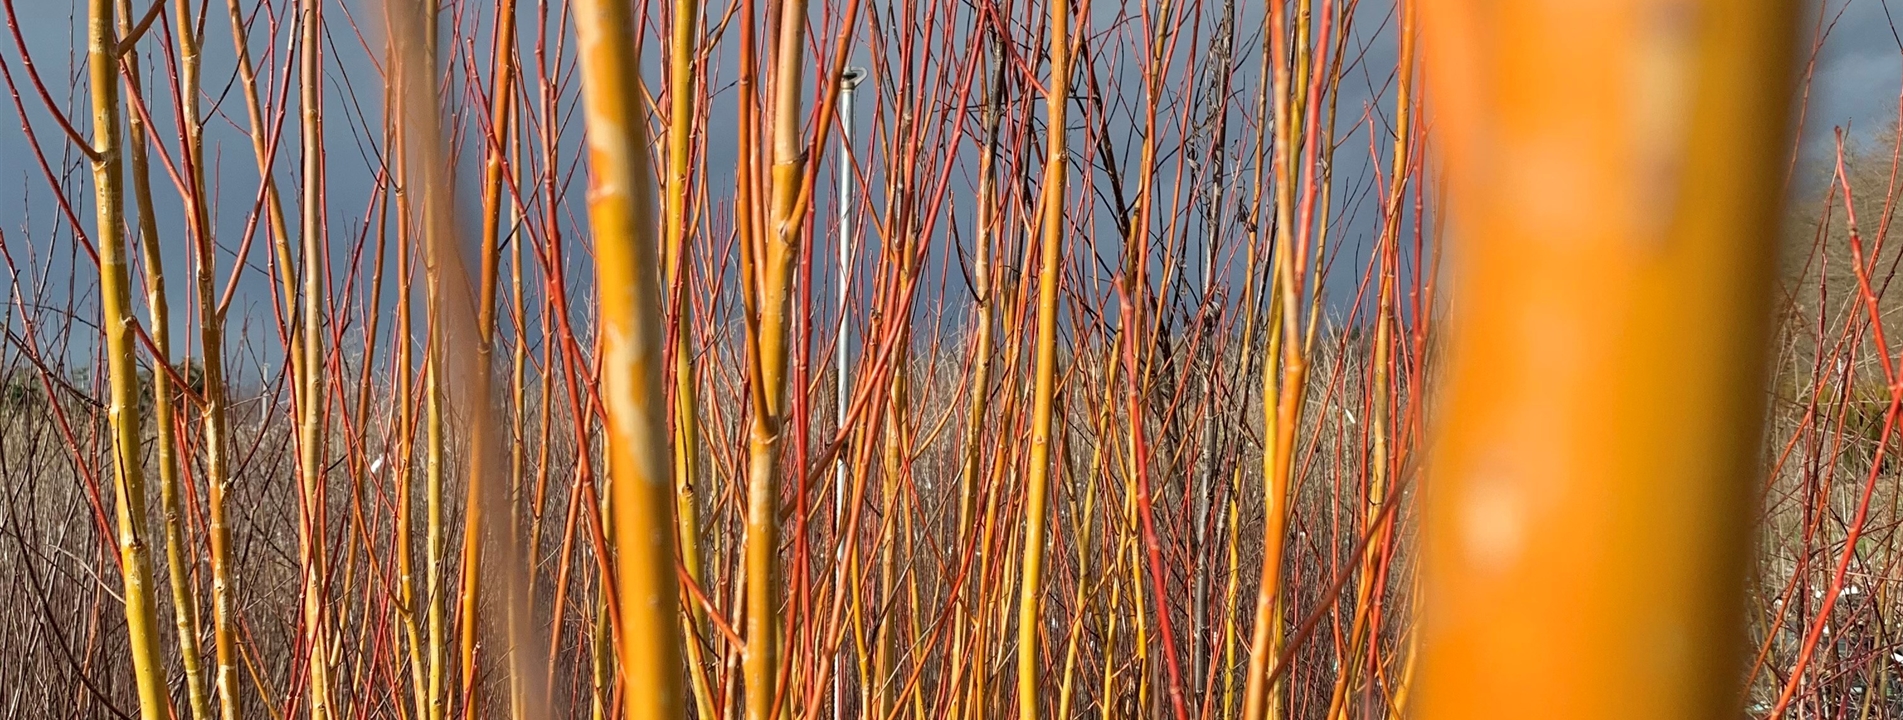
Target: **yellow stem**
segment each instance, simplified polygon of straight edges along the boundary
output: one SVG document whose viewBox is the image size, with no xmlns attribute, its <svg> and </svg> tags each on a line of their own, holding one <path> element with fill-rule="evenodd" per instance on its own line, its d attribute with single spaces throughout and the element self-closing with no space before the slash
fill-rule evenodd
<svg viewBox="0 0 1903 720">
<path fill-rule="evenodd" d="M 1041 240 L 1031 442 L 1026 490 L 1026 516 L 1019 604 L 1017 686 L 1020 719 L 1036 720 L 1039 716 L 1040 603 L 1051 467 L 1051 443 L 1056 385 L 1056 353 L 1061 247 L 1064 237 L 1064 210 L 1067 176 L 1066 108 L 1069 101 L 1071 67 L 1068 59 L 1070 10 L 1068 0 L 1048 0 L 1050 29 L 1049 48 L 1051 71 L 1047 101 L 1047 147 L 1041 210 Z"/>
<path fill-rule="evenodd" d="M 94 179 L 96 221 L 95 234 L 100 264 L 101 314 L 109 376 L 108 416 L 112 437 L 117 540 L 131 662 L 140 701 L 141 720 L 166 720 L 169 716 L 169 701 L 160 652 L 147 543 L 146 497 L 140 455 L 142 429 L 138 396 L 139 388 L 126 252 L 122 230 L 124 218 L 120 111 L 113 0 L 90 0 L 87 26 L 89 73 L 94 133 L 92 168 Z"/>
<path fill-rule="evenodd" d="M 1738 718 L 1747 570 L 1750 564 L 1777 249 L 1782 148 L 1788 148 L 1796 1 L 1640 0 L 1598 4 L 1449 1 L 1422 14 L 1422 46 L 1434 71 L 1437 129 L 1446 152 L 1460 297 L 1452 307 L 1429 493 L 1423 518 L 1424 616 L 1418 716 L 1426 720 L 1522 717 L 1533 707 L 1546 718 Z"/>
<path fill-rule="evenodd" d="M 607 410 L 610 489 L 608 501 L 614 527 L 616 596 L 623 630 L 616 639 L 621 670 L 630 690 L 622 700 L 626 720 L 672 720 L 685 716 L 683 639 L 676 563 L 674 501 L 668 453 L 668 417 L 662 392 L 664 328 L 656 251 L 654 194 L 637 57 L 630 5 L 609 0 L 578 0 L 576 10 L 590 168 L 589 216 L 595 235 L 597 282 L 602 329 L 602 399 Z"/>
</svg>

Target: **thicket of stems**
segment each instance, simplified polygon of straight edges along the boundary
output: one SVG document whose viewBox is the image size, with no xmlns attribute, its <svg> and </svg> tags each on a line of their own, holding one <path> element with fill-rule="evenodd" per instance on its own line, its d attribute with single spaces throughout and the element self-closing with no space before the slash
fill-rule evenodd
<svg viewBox="0 0 1903 720">
<path fill-rule="evenodd" d="M 87 0 L 85 72 L 65 74 L 12 0 L 0 0 L 10 22 L 0 67 L 28 142 L 30 215 L 0 237 L 10 281 L 0 358 L 0 474 L 13 478 L 0 513 L 0 657 L 29 644 L 36 652 L 12 671 L 30 712 L 147 717 L 652 718 L 1379 718 L 1430 708 L 1420 489 L 1440 480 L 1425 463 L 1449 314 L 1464 301 L 1441 292 L 1447 161 L 1417 58 L 1440 6 L 1411 0 L 1173 0 L 1122 5 L 1054 0 L 461 0 L 360 5 L 329 0 Z M 1887 142 L 1848 147 L 1800 241 L 1782 328 L 1762 545 L 1748 696 L 1773 716 L 1852 706 L 1878 717 L 1903 673 L 1889 655 L 1895 560 L 1880 540 L 1895 521 L 1885 270 L 1897 155 Z M 152 585 L 161 541 L 166 588 Z"/>
</svg>

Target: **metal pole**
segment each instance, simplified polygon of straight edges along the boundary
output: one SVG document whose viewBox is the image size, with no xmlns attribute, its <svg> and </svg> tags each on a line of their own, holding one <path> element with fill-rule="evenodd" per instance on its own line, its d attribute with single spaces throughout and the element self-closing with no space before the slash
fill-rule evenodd
<svg viewBox="0 0 1903 720">
<path fill-rule="evenodd" d="M 838 112 L 841 128 L 837 194 L 838 246 L 836 370 L 836 423 L 841 429 L 846 425 L 852 384 L 848 371 L 850 327 L 846 320 L 852 263 L 852 224 L 851 201 L 853 156 L 854 98 L 856 88 L 866 75 L 860 68 L 849 68 L 842 73 Z M 847 470 L 843 452 L 835 460 L 835 533 L 841 532 L 844 526 Z M 833 661 L 833 719 L 843 720 L 844 676 L 845 663 L 837 652 Z M 836 569 L 837 588 L 844 589 L 846 580 L 844 545 L 841 541 Z"/>
</svg>

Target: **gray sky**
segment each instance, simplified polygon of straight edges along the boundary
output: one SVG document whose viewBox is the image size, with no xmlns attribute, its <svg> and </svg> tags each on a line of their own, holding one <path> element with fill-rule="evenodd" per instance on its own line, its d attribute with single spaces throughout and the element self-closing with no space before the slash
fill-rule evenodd
<svg viewBox="0 0 1903 720">
<path fill-rule="evenodd" d="M 1804 133 L 1807 159 L 1827 150 L 1832 126 L 1850 125 L 1859 139 L 1877 136 L 1895 123 L 1899 91 L 1903 91 L 1903 49 L 1886 14 L 1885 2 L 1898 2 L 1888 12 L 1903 22 L 1903 0 L 1828 0 L 1821 13 L 1828 33 L 1818 57 Z M 331 192 L 329 233 L 335 257 L 353 252 L 373 190 L 374 147 L 358 124 L 380 122 L 380 82 L 365 46 L 380 48 L 381 4 L 375 0 L 341 0 L 326 11 L 330 28 L 326 98 Z M 1339 104 L 1336 198 L 1340 234 L 1350 245 L 1370 237 L 1377 210 L 1367 192 L 1372 175 L 1366 126 L 1358 126 L 1365 108 L 1384 132 L 1394 55 L 1390 7 L 1377 0 L 1366 0 L 1357 19 L 1355 44 L 1368 47 L 1366 60 L 1348 75 Z M 19 129 L 19 119 L 10 101 L 0 104 L 0 227 L 17 259 L 71 254 L 71 243 L 38 167 Z M 206 139 L 216 164 L 209 174 L 217 204 L 216 220 L 224 250 L 220 269 L 226 271 L 258 184 L 249 142 L 236 128 L 246 125 L 241 98 L 234 90 L 215 107 L 231 119 L 212 118 Z M 82 0 L 17 0 L 21 31 L 55 97 L 77 111 L 75 121 L 85 129 L 84 96 L 73 95 L 75 48 L 83 47 L 75 20 L 83 14 Z M 11 38 L 0 38 L 0 52 L 15 76 L 40 143 L 59 172 L 70 173 L 69 195 L 80 201 L 81 222 L 89 228 L 90 179 L 31 90 Z M 1141 89 L 1129 61 L 1143 44 L 1131 25 L 1114 22 L 1141 12 L 1140 1 L 1093 3 L 1095 30 L 1113 33 L 1117 58 L 1106 67 L 1106 96 L 1138 99 Z M 730 93 L 716 96 L 711 107 L 710 183 L 718 202 L 731 186 L 733 106 Z M 234 320 L 264 352 L 276 345 L 262 273 L 253 271 L 234 310 Z M 234 66 L 229 24 L 216 1 L 208 26 L 204 67 L 207 93 L 220 97 Z M 1254 60 L 1248 60 L 1234 82 L 1240 98 L 1229 113 L 1231 145 L 1244 146 L 1255 92 Z M 155 168 L 153 180 L 161 224 L 169 245 L 182 245 L 176 194 L 162 170 Z M 1239 53 L 1251 58 L 1259 52 L 1260 7 L 1246 1 L 1238 13 Z M 283 68 L 289 20 L 274 39 L 260 26 L 253 29 L 252 54 L 257 58 L 271 46 L 276 68 Z M 149 81 L 147 96 L 162 136 L 174 137 L 169 96 Z M 1138 137 L 1135 117 L 1128 108 L 1111 118 L 1132 128 L 1111 131 L 1128 166 Z M 174 307 L 186 305 L 183 277 L 188 257 L 183 247 L 167 247 L 167 268 L 176 277 Z M 276 168 L 288 188 L 296 168 L 294 115 Z M 1330 294 L 1351 293 L 1360 269 L 1347 262 L 1330 273 Z M 970 211 L 970 172 L 960 172 L 950 195 L 962 214 Z M 716 54 L 709 70 L 717 91 L 731 81 L 730 58 Z M 571 238 L 570 278 L 589 276 L 582 244 Z M 831 193 L 818 197 L 818 233 L 830 238 Z M 879 98 L 862 96 L 859 126 L 867 134 L 877 112 Z M 584 216 L 579 185 L 564 200 L 579 229 Z M 648 49 L 650 78 L 659 78 L 658 41 Z M 564 132 L 566 154 L 577 150 L 577 132 Z M 1182 127 L 1165 128 L 1165 143 L 1180 141 Z M 949 248 L 934 248 L 933 267 L 949 258 Z M 487 24 L 479 11 L 462 16 L 467 24 Z M 1202 54 L 1193 47 L 1179 51 L 1179 63 Z M 163 71 L 148 51 L 147 74 Z M 1165 169 L 1158 187 L 1170 187 L 1173 169 Z M 863 61 L 866 51 L 864 32 L 854 60 Z M 967 134 L 962 152 L 969 156 L 974 138 Z M 814 247 L 830 258 L 828 239 Z M 531 32 L 532 11 L 524 19 L 523 33 Z M 475 197 L 464 186 L 465 207 Z M 1083 137 L 1073 131 L 1073 152 Z M 362 40 L 348 23 L 354 16 Z M 1086 191 L 1074 177 L 1073 192 Z"/>
<path fill-rule="evenodd" d="M 1903 46 L 1898 39 L 1903 27 L 1903 3 L 1896 0 L 1837 0 L 1829 3 L 1823 14 L 1824 43 L 1817 57 L 1817 70 L 1810 89 L 1811 97 L 1804 135 L 1807 144 L 1828 144 L 1832 126 L 1847 125 L 1861 138 L 1877 134 L 1896 122 L 1899 91 L 1903 89 Z M 1802 50 L 1807 53 L 1816 34 L 1808 34 Z M 1817 17 L 1817 6 L 1811 6 L 1812 19 Z M 1893 29 L 1891 17 L 1898 23 Z"/>
</svg>

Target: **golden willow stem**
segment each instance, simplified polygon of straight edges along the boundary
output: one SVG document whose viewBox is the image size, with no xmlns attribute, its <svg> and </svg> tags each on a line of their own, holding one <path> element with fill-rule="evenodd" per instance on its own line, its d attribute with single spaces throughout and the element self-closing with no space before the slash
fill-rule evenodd
<svg viewBox="0 0 1903 720">
<path fill-rule="evenodd" d="M 465 423 L 471 443 L 468 481 L 473 502 L 492 512 L 506 509 L 507 492 L 486 476 L 503 465 L 500 450 L 485 439 L 496 436 L 495 408 L 492 402 L 493 370 L 484 351 L 478 281 L 472 280 L 458 243 L 454 187 L 440 111 L 435 42 L 437 5 L 413 0 L 392 14 L 400 78 L 404 142 L 411 189 L 422 192 L 422 244 L 426 261 L 432 336 L 429 365 L 431 445 L 428 536 L 430 569 L 430 715 L 445 717 L 451 701 L 442 695 L 447 677 L 441 577 L 444 569 L 442 482 L 445 476 L 444 427 L 454 417 Z M 484 574 L 500 579 L 506 618 L 521 617 L 525 574 L 520 553 L 513 543 L 496 543 Z M 522 696 L 518 706 L 532 719 L 550 713 L 539 672 L 526 672 L 523 651 L 506 652 L 512 692 Z M 525 623 L 506 623 L 508 649 L 538 646 Z M 474 716 L 484 706 L 465 691 L 461 717 Z"/>
<path fill-rule="evenodd" d="M 479 249 L 480 273 L 476 313 L 477 367 L 486 373 L 493 365 L 494 342 L 500 257 L 499 238 L 507 154 L 512 138 L 516 29 L 516 0 L 498 0 L 490 95 L 492 136 L 486 150 L 485 174 L 482 201 L 482 232 Z M 480 600 L 483 571 L 484 514 L 483 487 L 477 480 L 486 477 L 483 463 L 488 453 L 474 452 L 469 456 L 470 466 L 466 493 L 462 563 L 462 581 L 458 614 L 460 618 L 458 654 L 461 685 L 459 697 L 469 705 L 468 715 L 475 716 L 481 704 L 477 679 L 477 640 L 481 629 Z M 471 422 L 467 430 L 471 449 L 490 447 L 488 423 Z"/>
<path fill-rule="evenodd" d="M 749 431 L 747 524 L 745 553 L 746 585 L 744 676 L 747 720 L 774 720 L 782 644 L 777 613 L 780 594 L 778 496 L 782 478 L 781 462 L 786 414 L 789 313 L 802 229 L 799 202 L 805 159 L 800 137 L 803 48 L 807 21 L 807 0 L 781 0 L 774 80 L 771 182 L 763 256 L 758 265 L 760 307 L 754 337 L 760 387 Z"/>
<path fill-rule="evenodd" d="M 302 165 L 301 210 L 302 306 L 297 313 L 302 357 L 298 391 L 300 474 L 304 516 L 300 525 L 300 559 L 303 588 L 303 623 L 305 650 L 308 654 L 309 696 L 311 720 L 328 720 L 331 710 L 329 617 L 326 593 L 324 462 L 326 444 L 322 326 L 323 307 L 327 299 L 323 234 L 324 220 L 321 22 L 321 0 L 302 0 L 298 21 L 301 32 L 299 66 Z"/>
<path fill-rule="evenodd" d="M 978 521 L 976 514 L 982 464 L 995 341 L 994 330 L 998 290 L 992 274 L 992 248 L 997 235 L 999 186 L 997 163 L 1001 141 L 1000 126 L 1005 89 L 1007 62 L 1001 47 L 993 48 L 994 75 L 987 93 L 983 118 L 985 136 L 979 171 L 972 280 L 975 291 L 973 359 L 967 420 L 961 452 L 956 539 L 959 547 L 972 547 Z M 961 590 L 949 661 L 952 683 L 949 718 L 963 720 L 976 710 L 965 698 L 972 671 L 971 646 L 976 639 L 975 622 L 979 614 L 973 608 L 982 595 L 978 589 Z M 995 29 L 987 37 L 1002 45 Z"/>
<path fill-rule="evenodd" d="M 700 442 L 698 423 L 698 407 L 691 339 L 693 325 L 684 265 L 691 233 L 686 220 L 689 187 L 693 172 L 691 144 L 695 104 L 693 62 L 699 47 L 699 0 L 676 0 L 669 63 L 669 119 L 667 139 L 667 170 L 662 265 L 674 329 L 670 335 L 674 404 L 672 409 L 673 475 L 677 531 L 681 560 L 692 582 L 704 585 L 696 494 Z M 690 603 L 685 648 L 697 717 L 715 716 L 712 692 L 705 674 L 702 646 L 692 639 L 699 633 L 693 629 L 707 623 L 706 610 L 698 603 Z"/>
<path fill-rule="evenodd" d="M 206 489 L 211 580 L 214 661 L 213 682 L 220 720 L 239 720 L 239 707 L 235 613 L 231 566 L 231 543 L 226 501 L 230 480 L 227 450 L 228 425 L 223 369 L 224 315 L 216 294 L 216 246 L 211 228 L 204 176 L 203 123 L 199 96 L 205 4 L 181 0 L 176 7 L 179 51 L 179 111 L 184 121 L 184 142 L 180 153 L 191 195 L 189 205 L 191 235 L 194 241 L 194 281 L 200 318 L 201 371 L 200 418 L 203 436 L 203 476 Z"/>
<path fill-rule="evenodd" d="M 529 410 L 527 378 L 530 342 L 529 338 L 526 278 L 527 210 L 520 197 L 514 197 L 509 205 L 514 225 L 512 236 L 511 291 L 516 332 L 513 352 L 511 416 L 513 442 L 510 449 L 510 542 L 520 549 L 519 596 L 510 600 L 508 621 L 510 637 L 518 637 L 535 631 L 535 545 L 531 536 L 537 529 L 530 516 L 535 513 L 527 503 L 537 503 L 535 489 L 528 486 Z M 544 672 L 526 650 L 520 650 L 511 642 L 511 719 L 520 720 L 547 712 L 547 708 L 531 708 L 531 690 L 540 688 L 546 698 L 546 688 L 530 679 L 528 672 Z M 525 152 L 526 137 L 518 134 L 510 151 L 518 168 Z M 536 465 L 545 472 L 548 464 L 544 458 Z M 543 413 L 547 412 L 547 393 L 542 401 Z M 550 368 L 542 366 L 542 376 L 548 377 Z M 545 453 L 547 442 L 541 444 Z"/>
<path fill-rule="evenodd" d="M 1306 372 L 1304 346 L 1298 325 L 1301 303 L 1299 278 L 1305 270 L 1299 257 L 1296 206 L 1297 183 L 1295 170 L 1302 130 L 1294 123 L 1301 96 L 1301 72 L 1291 78 L 1289 36 L 1286 26 L 1287 0 L 1272 0 L 1265 17 L 1273 113 L 1272 177 L 1274 189 L 1275 244 L 1269 299 L 1269 351 L 1265 356 L 1262 371 L 1265 449 L 1262 457 L 1265 495 L 1264 548 L 1244 696 L 1243 720 L 1279 717 L 1281 706 L 1270 671 L 1282 647 L 1281 608 L 1282 566 L 1290 501 L 1289 493 L 1293 446 Z M 1298 69 L 1307 70 L 1307 31 L 1300 28 L 1294 49 Z M 1299 3 L 1297 26 L 1306 25 L 1308 2 Z"/>
<path fill-rule="evenodd" d="M 897 348 L 895 363 L 887 379 L 881 463 L 881 502 L 885 503 L 887 526 L 880 534 L 889 540 L 879 543 L 878 597 L 889 617 L 896 614 L 895 576 L 899 539 L 896 523 L 901 499 L 900 485 L 910 442 L 906 418 L 908 413 L 911 313 L 897 312 L 885 318 L 889 323 L 881 331 L 890 334 Z M 897 206 L 912 178 L 910 171 L 888 173 L 882 236 L 887 239 L 883 251 L 895 255 L 899 283 L 910 283 L 917 272 L 915 240 L 909 212 Z M 889 621 L 879 623 L 874 634 L 872 672 L 866 711 L 870 717 L 886 718 L 894 703 L 897 689 L 892 681 L 895 650 L 900 624 Z M 913 112 L 899 112 L 894 122 L 894 137 L 912 136 Z"/>
<path fill-rule="evenodd" d="M 509 543 L 525 545 L 523 507 L 527 456 L 526 419 L 527 400 L 526 387 L 529 347 L 524 279 L 525 211 L 519 199 L 511 199 L 511 215 L 516 227 L 512 240 L 511 285 L 512 308 L 516 321 L 511 373 L 511 424 L 509 502 Z M 529 715 L 528 678 L 529 667 L 528 654 L 510 643 L 510 718 L 521 720 Z M 511 636 L 526 631 L 527 624 L 533 622 L 533 553 L 525 553 L 531 572 L 525 575 L 520 600 L 511 600 L 507 619 Z M 519 138 L 512 148 L 518 163 L 522 155 Z"/>
<path fill-rule="evenodd" d="M 265 213 L 278 277 L 273 279 L 286 318 L 296 316 L 295 282 L 289 246 L 290 234 L 274 172 L 274 158 L 260 96 L 261 90 L 248 48 L 247 22 L 239 0 L 226 0 L 237 65 L 238 83 L 243 91 L 253 153 L 260 173 Z M 208 423 L 206 428 L 208 448 L 207 473 L 213 489 L 208 493 L 211 517 L 214 584 L 214 619 L 218 640 L 218 680 L 221 720 L 236 720 L 240 713 L 236 690 L 238 656 L 233 588 L 228 567 L 231 557 L 229 525 L 223 518 L 225 489 L 211 473 L 214 466 L 228 465 L 223 442 L 210 439 L 213 432 L 228 436 L 228 422 Z M 294 384 L 302 377 L 303 359 L 296 328 L 286 328 L 286 362 Z M 214 384 L 211 369 L 214 352 L 222 352 L 222 328 L 218 343 L 212 343 L 206 333 L 207 386 Z M 212 396 L 207 396 L 206 413 L 212 413 Z M 201 263 L 210 264 L 209 253 L 201 252 Z M 219 415 L 223 415 L 223 397 L 218 398 Z M 208 239 L 203 239 L 200 247 L 213 247 Z M 224 307 L 221 301 L 219 317 L 222 322 Z M 222 397 L 221 385 L 216 392 Z"/>
<path fill-rule="evenodd" d="M 444 720 L 448 715 L 446 688 L 447 614 L 443 592 L 445 584 L 444 494 L 446 455 L 442 344 L 442 320 L 439 271 L 427 253 L 424 260 L 426 281 L 426 334 L 429 339 L 424 360 L 426 444 L 425 488 L 424 587 L 422 591 L 426 616 L 427 644 L 424 654 L 427 670 L 426 694 L 429 720 Z"/>
<path fill-rule="evenodd" d="M 144 482 L 140 456 L 142 430 L 129 275 L 122 231 L 124 216 L 120 137 L 121 131 L 113 0 L 90 0 L 87 26 L 88 62 L 93 128 L 92 167 L 95 189 L 96 235 L 100 265 L 101 315 L 109 377 L 108 417 L 112 434 L 117 540 L 131 663 L 138 692 L 141 720 L 167 720 L 170 715 L 164 664 L 160 658 L 156 614 L 152 597 Z"/>
<path fill-rule="evenodd" d="M 1062 678 L 1058 687 L 1058 718 L 1073 717 L 1072 707 L 1084 625 L 1090 620 L 1093 601 L 1101 592 L 1101 585 L 1093 581 L 1079 581 L 1073 592 L 1072 605 L 1079 609 L 1067 635 Z M 1104 456 L 1114 453 L 1107 447 L 1110 443 L 1100 443 L 1093 449 L 1086 476 L 1082 509 L 1072 529 L 1077 537 L 1075 562 L 1080 570 L 1089 568 L 1092 524 L 1089 520 L 1094 512 L 1100 476 L 1109 460 Z M 1116 407 L 1115 394 L 1121 361 L 1108 357 L 1124 346 L 1122 340 L 1114 338 L 1107 347 L 1102 367 L 1102 393 L 1093 431 L 1097 437 L 1108 437 L 1112 431 L 1112 411 Z M 1115 615 L 1113 606 L 1105 605 L 1101 615 Z M 1137 325 L 1126 322 L 1119 333 L 1128 332 Z"/>
<path fill-rule="evenodd" d="M 423 364 L 425 442 L 423 571 L 424 583 L 421 593 L 424 647 L 421 656 L 425 674 L 422 692 L 427 720 L 445 720 L 449 715 L 449 699 L 447 694 L 448 614 L 444 595 L 446 556 L 444 492 L 447 460 L 444 373 L 444 319 L 440 256 L 429 251 L 433 230 L 428 199 L 431 170 L 423 157 L 428 151 L 419 122 L 428 122 L 435 106 L 423 112 L 405 111 L 397 132 L 404 151 L 405 191 L 416 191 L 423 200 L 419 241 L 425 279 L 425 348 Z M 417 8 L 414 0 L 396 15 L 399 22 L 413 23 L 397 44 L 397 54 L 404 69 L 398 76 L 404 101 L 418 94 L 435 95 L 439 50 L 437 46 L 438 7 Z M 404 205 L 399 201 L 399 219 Z"/>
<path fill-rule="evenodd" d="M 577 0 L 576 21 L 590 168 L 589 218 L 594 232 L 602 340 L 602 394 L 607 413 L 611 491 L 608 502 L 615 530 L 615 590 L 623 630 L 615 638 L 621 670 L 631 690 L 622 699 L 626 720 L 674 720 L 687 715 L 682 672 L 684 664 L 676 559 L 673 492 L 668 455 L 668 423 L 663 390 L 663 344 L 665 340 L 654 233 L 654 197 L 631 7 L 615 0 Z M 763 586 L 754 585 L 749 594 L 761 592 Z"/>
<path fill-rule="evenodd" d="M 1416 0 L 1401 0 L 1400 52 L 1395 101 L 1393 154 L 1383 228 L 1377 243 L 1377 305 L 1370 392 L 1372 435 L 1369 479 L 1366 491 L 1363 534 L 1371 533 L 1378 518 L 1385 525 L 1384 505 L 1391 476 L 1390 452 L 1393 427 L 1391 398 L 1392 380 L 1390 369 L 1395 320 L 1394 295 L 1398 265 L 1398 244 L 1411 159 Z M 1330 700 L 1329 720 L 1349 720 L 1352 702 L 1350 698 L 1368 651 L 1369 635 L 1379 642 L 1379 627 L 1370 628 L 1374 592 L 1383 542 L 1368 542 L 1359 566 L 1347 654 L 1341 665 Z M 1311 334 L 1316 311 L 1311 309 Z M 1316 292 L 1314 301 L 1319 304 L 1322 293 Z"/>
<path fill-rule="evenodd" d="M 207 489 L 208 537 L 211 570 L 214 661 L 213 685 L 218 700 L 220 720 L 236 720 L 240 717 L 237 634 L 230 524 L 225 502 L 231 488 L 228 448 L 229 426 L 223 364 L 224 314 L 219 312 L 214 288 L 215 248 L 209 230 L 198 232 L 196 284 L 201 321 L 201 419 L 204 449 L 204 483 Z M 194 180 L 202 191 L 204 184 L 201 175 Z"/>
<path fill-rule="evenodd" d="M 412 708 L 416 720 L 428 719 L 430 702 L 424 638 L 416 591 L 414 541 L 414 478 L 415 412 L 410 393 L 414 392 L 413 325 L 413 209 L 409 191 L 414 173 L 408 155 L 409 140 L 399 113 L 388 116 L 389 156 L 393 165 L 397 275 L 395 308 L 396 314 L 392 421 L 395 425 L 393 483 L 395 503 L 391 542 L 397 576 L 395 592 L 400 620 L 393 646 L 403 648 L 407 657 Z M 385 74 L 386 92 L 391 107 L 396 107 L 405 96 L 405 84 L 400 72 Z M 402 13 L 408 11 L 395 3 L 385 3 L 385 20 L 393 28 L 404 22 Z M 403 61 L 398 41 L 393 37 L 385 48 L 387 64 L 392 67 Z"/>
<path fill-rule="evenodd" d="M 1448 368 L 1426 517 L 1421 714 L 1426 720 L 1524 717 L 1531 707 L 1548 718 L 1737 718 L 1745 588 L 1748 565 L 1779 221 L 1779 157 L 1787 141 L 1795 1 L 1629 0 L 1604 3 L 1508 3 L 1451 0 L 1424 14 L 1422 27 L 1449 164 L 1460 294 L 1453 306 Z"/>
<path fill-rule="evenodd" d="M 190 578 L 190 560 L 184 532 L 180 493 L 179 443 L 176 435 L 174 390 L 171 372 L 171 323 L 158 228 L 151 189 L 147 126 L 141 113 L 127 112 L 127 129 L 130 142 L 126 147 L 137 210 L 137 232 L 144 263 L 151 340 L 154 353 L 151 385 L 154 426 L 154 451 L 160 495 L 167 570 L 180 663 L 183 670 L 188 708 L 193 720 L 209 718 L 209 702 L 204 681 L 198 631 L 198 613 Z M 125 85 L 135 99 L 143 93 L 137 51 L 127 53 L 121 63 Z M 120 33 L 130 35 L 136 21 L 129 0 L 117 0 Z"/>
<path fill-rule="evenodd" d="M 1021 720 L 1036 720 L 1039 716 L 1039 640 L 1041 624 L 1039 608 L 1048 508 L 1048 489 L 1051 471 L 1051 442 L 1056 384 L 1056 355 L 1060 267 L 1067 175 L 1066 108 L 1069 101 L 1071 66 L 1068 59 L 1070 10 L 1068 0 L 1047 0 L 1050 26 L 1049 50 L 1051 71 L 1047 96 L 1047 146 L 1043 188 L 1039 206 L 1042 211 L 1033 400 L 1025 518 L 1018 625 L 1017 692 Z"/>
</svg>

